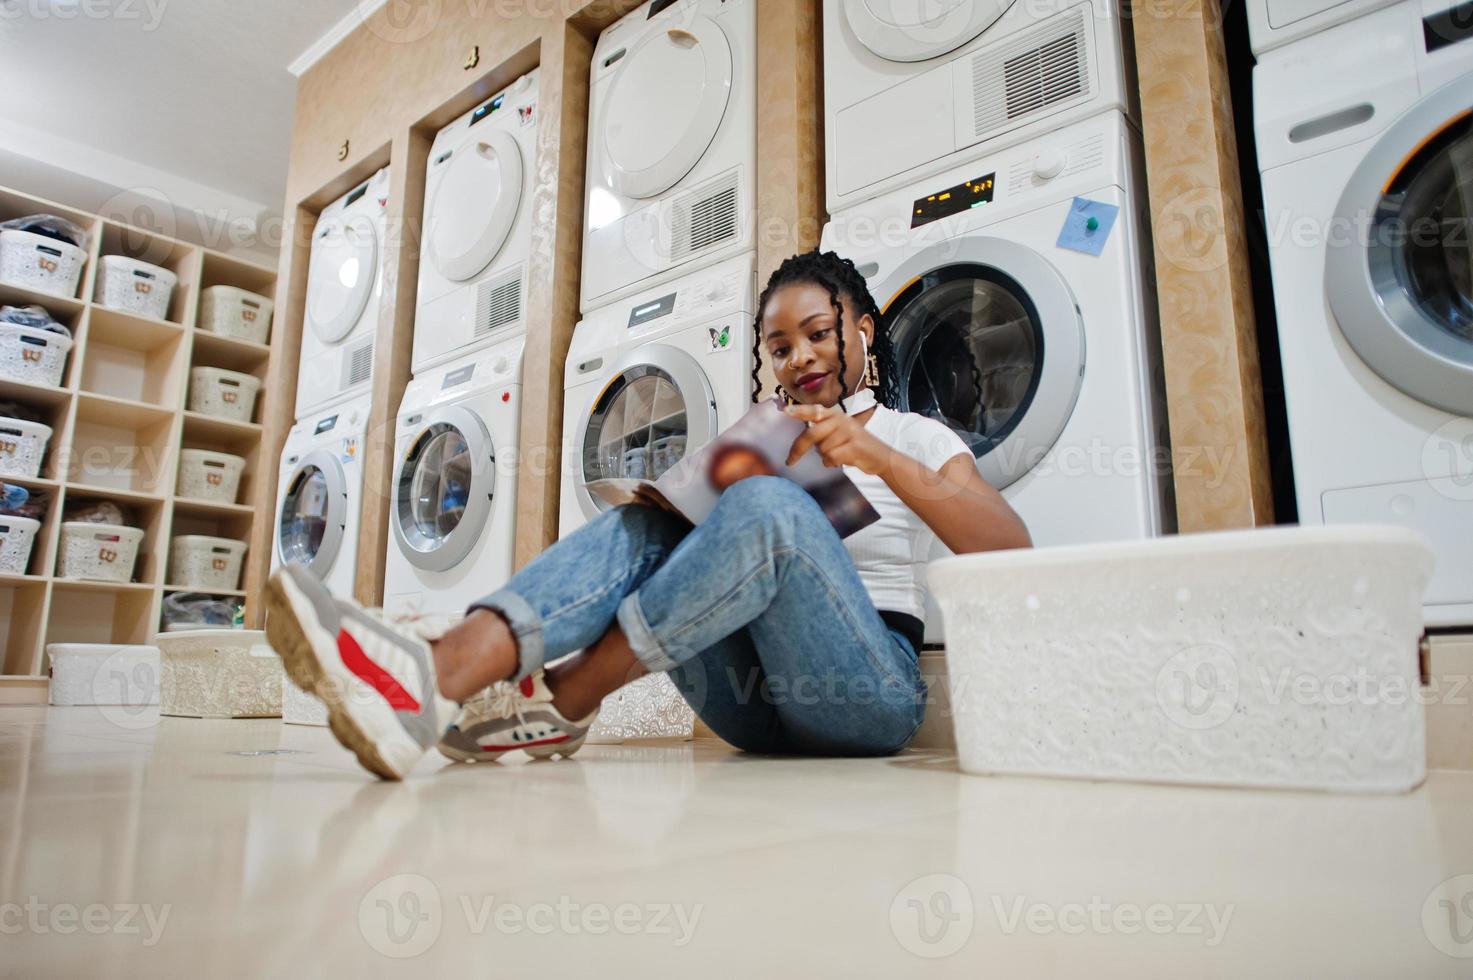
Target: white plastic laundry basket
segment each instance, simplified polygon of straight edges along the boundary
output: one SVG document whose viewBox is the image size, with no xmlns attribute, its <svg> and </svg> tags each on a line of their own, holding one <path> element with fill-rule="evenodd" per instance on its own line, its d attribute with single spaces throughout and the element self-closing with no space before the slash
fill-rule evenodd
<svg viewBox="0 0 1473 980">
<path fill-rule="evenodd" d="M 57 386 L 61 383 L 68 351 L 72 345 L 71 339 L 63 334 L 12 323 L 0 323 L 0 377 L 43 386 Z"/>
<path fill-rule="evenodd" d="M 0 230 L 0 281 L 64 297 L 75 297 L 86 258 L 86 252 L 80 247 L 43 235 L 18 229 Z"/>
<path fill-rule="evenodd" d="M 80 522 L 62 522 L 57 568 L 57 577 L 118 582 L 130 582 L 144 532 L 140 529 L 121 525 Z"/>
<path fill-rule="evenodd" d="M 35 477 L 39 474 L 52 431 L 50 427 L 43 424 L 19 419 L 0 418 L 0 476 Z"/>
<path fill-rule="evenodd" d="M 104 305 L 158 319 L 166 319 L 172 294 L 177 282 L 177 276 L 171 271 L 160 266 L 119 255 L 111 255 L 100 258 L 94 300 Z"/>
<path fill-rule="evenodd" d="M 236 502 L 242 473 L 245 463 L 243 458 L 225 453 L 196 449 L 181 449 L 176 494 L 185 498 L 231 504 Z"/>
<path fill-rule="evenodd" d="M 959 766 L 965 771 L 1382 792 L 1403 791 L 1419 783 L 1425 775 L 1425 720 L 1419 696 L 1418 642 L 1422 631 L 1421 598 L 1432 567 L 1432 551 L 1418 535 L 1399 527 L 1290 528 L 1178 536 L 1153 541 L 975 554 L 937 560 L 929 567 L 928 582 L 944 616 Z"/>
<path fill-rule="evenodd" d="M 292 724 L 308 726 L 327 727 L 329 723 L 326 705 L 315 697 L 303 691 L 288 679 L 282 681 L 282 719 L 284 724 Z"/>
<path fill-rule="evenodd" d="M 112 705 L 139 707 L 159 704 L 160 687 L 160 652 L 157 646 L 77 643 L 47 644 L 46 652 L 50 661 L 50 704 L 60 706 L 91 705 Z M 149 712 L 140 722 L 154 719 L 155 713 Z M 108 715 L 113 720 L 127 716 Z"/>
<path fill-rule="evenodd" d="M 198 329 L 259 343 L 267 343 L 273 312 L 273 300 L 233 286 L 219 285 L 201 290 L 198 323 Z"/>
<path fill-rule="evenodd" d="M 210 367 L 196 367 L 191 370 L 189 407 L 191 411 L 248 423 L 253 416 L 255 402 L 261 385 L 260 380 L 252 375 Z"/>
<path fill-rule="evenodd" d="M 30 555 L 34 544 L 36 534 L 40 527 L 40 522 L 30 518 L 15 516 L 0 515 L 0 573 L 23 575 L 27 573 Z"/>
<path fill-rule="evenodd" d="M 170 556 L 170 582 L 174 585 L 201 591 L 220 590 L 238 590 L 246 543 L 232 539 L 199 535 L 181 535 L 173 538 Z"/>
</svg>

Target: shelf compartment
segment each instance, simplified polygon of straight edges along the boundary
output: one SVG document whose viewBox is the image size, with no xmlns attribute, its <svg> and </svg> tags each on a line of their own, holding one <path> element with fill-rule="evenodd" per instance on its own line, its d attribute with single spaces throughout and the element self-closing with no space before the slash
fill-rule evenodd
<svg viewBox="0 0 1473 980">
<path fill-rule="evenodd" d="M 235 505 L 213 505 L 201 502 L 191 502 L 183 498 L 176 498 L 170 534 L 171 538 L 183 535 L 200 535 L 225 538 L 248 542 L 256 515 L 252 508 Z"/>
<path fill-rule="evenodd" d="M 28 675 L 36 672 L 40 643 L 44 633 L 47 584 L 44 578 L 32 577 L 0 576 L 0 640 L 4 640 L 2 673 L 9 675 Z"/>
<path fill-rule="evenodd" d="M 217 285 L 230 285 L 273 300 L 277 278 L 276 270 L 238 257 L 203 249 L 200 282 L 201 290 Z"/>
<path fill-rule="evenodd" d="M 176 452 L 173 443 L 175 413 L 161 407 L 82 392 L 78 397 L 75 420 L 71 436 L 71 450 L 59 471 L 68 482 L 107 491 L 122 491 L 150 495 L 172 492 Z"/>
<path fill-rule="evenodd" d="M 197 329 L 193 335 L 193 353 L 191 359 L 193 366 L 208 366 L 251 374 L 264 380 L 271 351 L 270 346 Z"/>
<path fill-rule="evenodd" d="M 166 268 L 179 278 L 170 300 L 166 321 L 182 325 L 192 312 L 199 260 L 199 249 L 159 234 L 127 226 L 111 221 L 104 221 L 101 230 L 102 238 L 98 252 L 99 266 L 94 275 L 94 280 L 101 275 L 100 259 L 114 255 L 121 255 Z M 94 302 L 91 309 L 111 309 L 102 304 Z"/>
<path fill-rule="evenodd" d="M 262 427 L 260 423 L 235 421 L 192 411 L 183 412 L 185 438 L 205 441 L 213 445 L 199 448 L 212 448 L 216 443 L 225 451 L 236 451 L 225 447 L 230 446 L 240 447 L 243 443 L 253 445 L 260 438 Z"/>
<path fill-rule="evenodd" d="M 131 583 L 94 582 L 89 580 L 56 579 L 74 585 L 112 589 L 120 587 L 150 588 L 162 582 L 163 567 L 167 554 L 167 543 L 160 540 L 166 517 L 165 501 L 142 493 L 120 492 L 112 489 L 69 484 L 66 490 L 64 506 L 57 520 L 66 521 L 66 510 L 73 505 L 97 501 L 108 501 L 118 504 L 129 513 L 124 523 L 142 530 L 145 535 L 140 543 Z M 58 533 L 58 553 L 60 548 Z"/>
<path fill-rule="evenodd" d="M 82 363 L 80 386 L 86 392 L 130 401 L 162 406 L 172 411 L 181 403 L 184 372 L 185 329 L 181 326 L 102 307 L 94 307 L 88 318 Z"/>
<path fill-rule="evenodd" d="M 66 406 L 73 393 L 67 388 L 32 384 L 24 382 L 0 377 L 0 399 L 18 401 L 38 407 L 51 407 Z"/>
<path fill-rule="evenodd" d="M 57 580 L 52 585 L 52 598 L 46 636 L 48 643 L 92 643 L 143 644 L 151 642 L 155 624 L 154 611 L 159 593 L 153 586 L 68 580 Z"/>
</svg>

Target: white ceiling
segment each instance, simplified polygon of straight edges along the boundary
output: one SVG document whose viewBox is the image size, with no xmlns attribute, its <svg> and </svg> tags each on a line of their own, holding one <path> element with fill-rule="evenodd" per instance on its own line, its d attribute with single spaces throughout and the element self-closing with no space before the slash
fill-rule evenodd
<svg viewBox="0 0 1473 980">
<path fill-rule="evenodd" d="M 172 207 L 182 225 L 223 227 L 223 221 L 267 225 L 283 205 L 296 80 L 287 68 L 326 36 L 341 35 L 359 17 L 360 0 L 0 0 L 0 181 L 85 210 L 102 210 L 105 202 L 160 199 Z M 273 243 L 205 242 L 270 251 Z M 183 226 L 172 233 L 199 240 Z"/>
</svg>

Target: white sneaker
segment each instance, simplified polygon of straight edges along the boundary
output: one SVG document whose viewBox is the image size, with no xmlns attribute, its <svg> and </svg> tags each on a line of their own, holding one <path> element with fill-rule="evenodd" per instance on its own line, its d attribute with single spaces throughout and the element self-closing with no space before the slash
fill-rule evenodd
<svg viewBox="0 0 1473 980">
<path fill-rule="evenodd" d="M 334 598 L 323 584 L 302 565 L 287 565 L 271 576 L 266 588 L 267 636 L 292 681 L 327 705 L 332 732 L 366 769 L 387 780 L 401 780 L 443 733 L 459 706 L 438 693 L 433 660 L 427 640 L 440 629 L 428 624 L 390 622 L 348 600 Z"/>
<path fill-rule="evenodd" d="M 596 710 L 578 721 L 568 721 L 552 703 L 552 694 L 545 682 L 543 671 L 538 671 L 516 684 L 507 681 L 497 682 L 466 701 L 455 722 L 445 733 L 438 746 L 441 754 L 458 761 L 492 761 L 506 752 L 520 749 L 537 758 L 548 758 L 554 755 L 569 757 L 580 748 L 598 714 Z"/>
</svg>

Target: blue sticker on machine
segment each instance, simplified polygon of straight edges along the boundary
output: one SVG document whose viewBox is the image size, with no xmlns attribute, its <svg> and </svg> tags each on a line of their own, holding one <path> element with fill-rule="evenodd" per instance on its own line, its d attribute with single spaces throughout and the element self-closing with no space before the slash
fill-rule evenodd
<svg viewBox="0 0 1473 980">
<path fill-rule="evenodd" d="M 1071 204 L 1056 244 L 1060 247 L 1074 250 L 1097 256 L 1101 254 L 1111 232 L 1119 211 L 1118 206 L 1084 198 L 1076 197 Z"/>
</svg>

